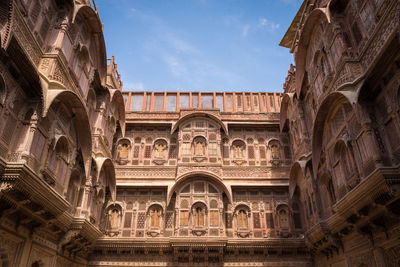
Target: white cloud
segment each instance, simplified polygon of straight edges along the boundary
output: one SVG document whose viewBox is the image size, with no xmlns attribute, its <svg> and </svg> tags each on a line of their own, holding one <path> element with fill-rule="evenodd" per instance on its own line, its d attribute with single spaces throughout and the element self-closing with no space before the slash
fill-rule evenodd
<svg viewBox="0 0 400 267">
<path fill-rule="evenodd" d="M 166 41 L 179 53 L 194 54 L 200 54 L 200 51 L 192 45 L 189 43 L 171 34 L 167 34 L 165 37 Z"/>
<path fill-rule="evenodd" d="M 164 58 L 164 60 L 168 66 L 170 72 L 175 76 L 183 76 L 186 72 L 187 69 L 184 63 L 181 62 L 177 57 L 170 55 L 164 55 L 163 60 Z"/>
<path fill-rule="evenodd" d="M 249 24 L 247 24 L 243 26 L 242 31 L 242 37 L 246 37 L 248 34 L 251 27 Z"/>
<path fill-rule="evenodd" d="M 260 18 L 259 20 L 258 27 L 261 28 L 266 28 L 271 31 L 273 31 L 279 29 L 280 25 L 281 24 L 278 24 L 272 21 L 270 21 L 265 18 Z"/>
</svg>

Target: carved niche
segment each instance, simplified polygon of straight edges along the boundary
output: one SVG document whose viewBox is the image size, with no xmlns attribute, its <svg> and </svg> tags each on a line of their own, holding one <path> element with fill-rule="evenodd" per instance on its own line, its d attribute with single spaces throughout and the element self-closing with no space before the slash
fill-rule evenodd
<svg viewBox="0 0 400 267">
<path fill-rule="evenodd" d="M 193 160 L 197 162 L 202 162 L 206 160 L 206 148 L 207 144 L 206 139 L 202 136 L 198 136 L 193 139 L 192 148 L 193 146 Z"/>
<path fill-rule="evenodd" d="M 153 147 L 153 152 L 154 157 L 153 158 L 153 162 L 157 165 L 163 165 L 167 160 L 167 151 L 168 145 L 166 141 L 162 139 L 159 139 L 155 141 Z"/>
</svg>

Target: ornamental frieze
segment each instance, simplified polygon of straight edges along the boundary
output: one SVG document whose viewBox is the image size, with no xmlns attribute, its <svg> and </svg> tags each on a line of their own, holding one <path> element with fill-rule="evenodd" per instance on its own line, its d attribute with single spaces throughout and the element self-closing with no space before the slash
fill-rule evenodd
<svg viewBox="0 0 400 267">
<path fill-rule="evenodd" d="M 145 168 L 139 167 L 141 168 L 134 168 L 130 167 L 132 168 L 116 168 L 116 175 L 117 179 L 122 178 L 138 179 L 146 177 L 149 178 L 175 178 L 176 171 L 175 167 L 171 168 L 158 168 L 160 167 Z"/>
<path fill-rule="evenodd" d="M 375 34 L 374 39 L 370 40 L 370 44 L 362 58 L 362 65 L 367 69 L 374 60 L 378 57 L 380 53 L 379 53 L 385 45 L 389 38 L 396 30 L 399 26 L 400 8 L 400 4 L 397 0 L 396 2 L 390 10 L 390 14 L 386 18 L 383 24 L 379 27 L 378 31 L 380 31 L 379 34 Z"/>
<path fill-rule="evenodd" d="M 178 167 L 177 172 L 177 177 L 179 177 L 187 173 L 196 172 L 205 172 L 212 173 L 220 177 L 222 176 L 222 172 L 221 167 L 217 167 L 199 166 L 186 166 L 184 167 Z"/>
<path fill-rule="evenodd" d="M 345 62 L 339 72 L 336 76 L 336 78 L 332 87 L 335 92 L 340 86 L 341 86 L 346 83 L 353 82 L 359 77 L 360 77 L 362 72 L 360 64 L 356 63 L 349 62 Z"/>
<path fill-rule="evenodd" d="M 41 56 L 41 51 L 31 32 L 27 27 L 27 26 L 23 20 L 20 13 L 18 9 L 15 8 L 13 25 L 12 27 L 14 34 L 19 41 L 19 43 L 23 48 L 35 66 L 38 66 Z"/>
<path fill-rule="evenodd" d="M 269 167 L 258 167 L 242 166 L 240 167 L 226 167 L 222 168 L 222 173 L 223 171 L 222 177 L 237 178 L 251 177 L 252 178 L 278 178 L 282 177 L 283 178 L 288 177 L 289 171 L 287 168 L 282 168 L 277 169 Z"/>
</svg>

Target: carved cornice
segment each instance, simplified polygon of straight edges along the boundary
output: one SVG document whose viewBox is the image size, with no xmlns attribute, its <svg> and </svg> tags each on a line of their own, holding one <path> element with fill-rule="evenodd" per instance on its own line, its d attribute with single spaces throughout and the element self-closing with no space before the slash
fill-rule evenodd
<svg viewBox="0 0 400 267">
<path fill-rule="evenodd" d="M 25 193 L 26 195 L 42 204 L 53 213 L 57 216 L 69 209 L 70 204 L 48 184 L 37 176 L 31 169 L 24 164 L 20 163 L 8 163 L 4 171 L 0 177 L 1 181 L 8 182 L 10 186 Z M 50 202 L 53 205 L 49 205 Z"/>
</svg>

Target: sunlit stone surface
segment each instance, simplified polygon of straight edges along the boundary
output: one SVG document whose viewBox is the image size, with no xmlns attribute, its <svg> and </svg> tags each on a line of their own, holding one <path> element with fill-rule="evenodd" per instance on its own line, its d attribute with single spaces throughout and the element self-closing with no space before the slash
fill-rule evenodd
<svg viewBox="0 0 400 267">
<path fill-rule="evenodd" d="M 122 92 L 122 83 L 113 58 L 107 59 L 101 23 L 95 6 L 84 0 L 66 0 L 20 1 L 3 0 L 0 6 L 0 266 L 314 266 L 347 267 L 377 266 L 400 266 L 400 170 L 400 2 L 396 0 L 304 1 L 280 44 L 293 53 L 296 66 L 290 66 L 283 93 L 233 92 Z"/>
</svg>

